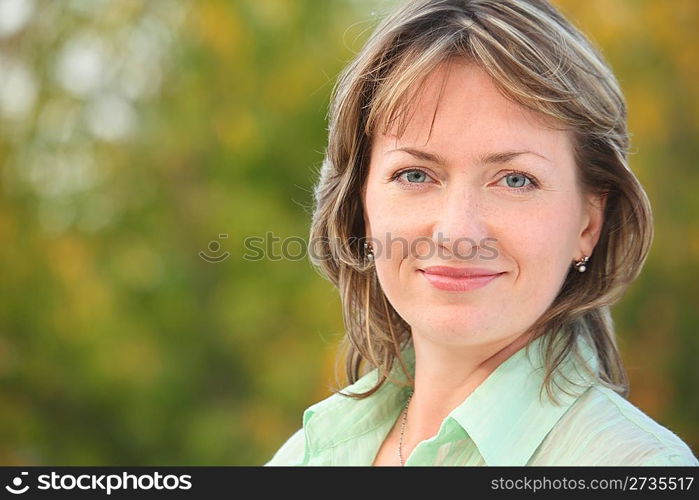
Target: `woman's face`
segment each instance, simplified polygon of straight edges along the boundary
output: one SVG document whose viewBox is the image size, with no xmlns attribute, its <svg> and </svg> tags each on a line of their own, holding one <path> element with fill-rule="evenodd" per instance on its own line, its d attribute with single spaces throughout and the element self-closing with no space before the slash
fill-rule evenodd
<svg viewBox="0 0 699 500">
<path fill-rule="evenodd" d="M 575 165 L 569 132 L 546 127 L 541 116 L 502 97 L 487 74 L 478 67 L 458 60 L 447 73 L 444 65 L 430 75 L 422 92 L 410 103 L 408 127 L 400 139 L 393 133 L 373 137 L 369 171 L 362 193 L 366 230 L 374 249 L 376 271 L 384 293 L 415 334 L 455 347 L 498 343 L 523 333 L 553 302 L 573 261 L 592 253 L 602 223 L 603 203 L 583 196 L 576 183 Z M 464 279 L 445 276 L 441 270 L 428 270 L 432 266 L 446 266 L 474 274 L 499 273 L 495 277 Z M 440 88 L 446 75 L 441 97 Z"/>
</svg>

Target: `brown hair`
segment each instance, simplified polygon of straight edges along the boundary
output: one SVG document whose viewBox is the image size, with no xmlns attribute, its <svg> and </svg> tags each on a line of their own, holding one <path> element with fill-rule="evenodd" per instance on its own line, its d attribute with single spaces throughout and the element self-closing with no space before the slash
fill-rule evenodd
<svg viewBox="0 0 699 500">
<path fill-rule="evenodd" d="M 404 131 L 407 105 L 429 74 L 441 64 L 456 56 L 481 66 L 493 79 L 504 97 L 559 121 L 571 128 L 581 191 L 606 198 L 602 232 L 584 274 L 571 269 L 550 308 L 530 327 L 531 340 L 548 332 L 541 345 L 546 368 L 544 383 L 548 396 L 556 402 L 553 375 L 568 355 L 578 356 L 576 338 L 583 335 L 597 352 L 600 365 L 599 382 L 627 397 L 628 381 L 616 343 L 609 306 L 617 302 L 642 269 L 653 238 L 652 213 L 648 197 L 627 164 L 628 137 L 624 99 L 615 76 L 591 42 L 545 0 L 418 0 L 405 3 L 382 21 L 362 49 L 339 76 L 330 103 L 328 145 L 314 194 L 314 209 L 310 234 L 313 244 L 312 263 L 341 293 L 345 328 L 346 374 L 351 384 L 359 378 L 364 361 L 368 369 L 377 368 L 380 376 L 374 388 L 364 393 L 345 395 L 357 398 L 371 396 L 389 377 L 396 358 L 411 382 L 400 352 L 412 340 L 410 327 L 387 301 L 370 261 L 365 258 L 363 245 L 364 229 L 361 190 L 367 175 L 372 136 L 380 130 L 387 131 L 397 121 Z"/>
</svg>

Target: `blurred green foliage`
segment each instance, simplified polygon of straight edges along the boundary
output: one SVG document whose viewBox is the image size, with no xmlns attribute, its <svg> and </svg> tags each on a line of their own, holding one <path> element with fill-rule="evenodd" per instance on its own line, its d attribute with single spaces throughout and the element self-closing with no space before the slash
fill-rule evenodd
<svg viewBox="0 0 699 500">
<path fill-rule="evenodd" d="M 260 0 L 176 2 L 172 0 L 28 1 L 0 0 L 0 318 L 0 464 L 187 465 L 262 464 L 300 426 L 303 409 L 330 394 L 342 324 L 338 294 L 314 272 L 308 260 L 245 260 L 245 237 L 299 236 L 307 240 L 312 189 L 325 147 L 327 102 L 337 73 L 360 48 L 379 16 L 395 2 L 362 0 Z M 697 26 L 699 7 L 693 0 L 599 0 L 584 2 L 558 0 L 554 3 L 600 46 L 618 76 L 628 100 L 632 146 L 631 165 L 648 192 L 655 211 L 656 240 L 644 272 L 614 312 L 622 351 L 631 379 L 631 401 L 699 450 L 698 336 L 699 306 L 699 172 L 696 168 L 699 107 Z M 217 263 L 207 262 L 199 253 L 230 256 Z"/>
</svg>

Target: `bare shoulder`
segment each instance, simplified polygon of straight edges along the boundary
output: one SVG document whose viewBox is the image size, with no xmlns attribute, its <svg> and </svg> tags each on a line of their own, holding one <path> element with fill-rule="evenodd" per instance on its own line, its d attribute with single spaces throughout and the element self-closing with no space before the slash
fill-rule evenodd
<svg viewBox="0 0 699 500">
<path fill-rule="evenodd" d="M 534 458 L 537 463 L 553 465 L 626 465 L 630 466 L 657 465 L 699 466 L 699 462 L 690 448 L 679 436 L 646 414 L 639 408 L 612 390 L 601 385 L 596 385 L 589 388 L 568 410 L 553 428 L 537 451 Z"/>
</svg>

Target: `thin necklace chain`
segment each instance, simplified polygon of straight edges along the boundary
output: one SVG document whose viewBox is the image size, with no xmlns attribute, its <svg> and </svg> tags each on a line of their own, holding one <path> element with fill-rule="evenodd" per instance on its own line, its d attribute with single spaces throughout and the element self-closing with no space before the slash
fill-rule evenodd
<svg viewBox="0 0 699 500">
<path fill-rule="evenodd" d="M 401 425 L 400 436 L 398 451 L 398 455 L 401 467 L 405 464 L 402 456 L 402 450 L 404 434 L 405 426 L 406 423 L 408 406 L 412 397 L 413 393 L 411 392 L 410 396 L 409 396 L 404 409 L 403 412 Z"/>
</svg>

